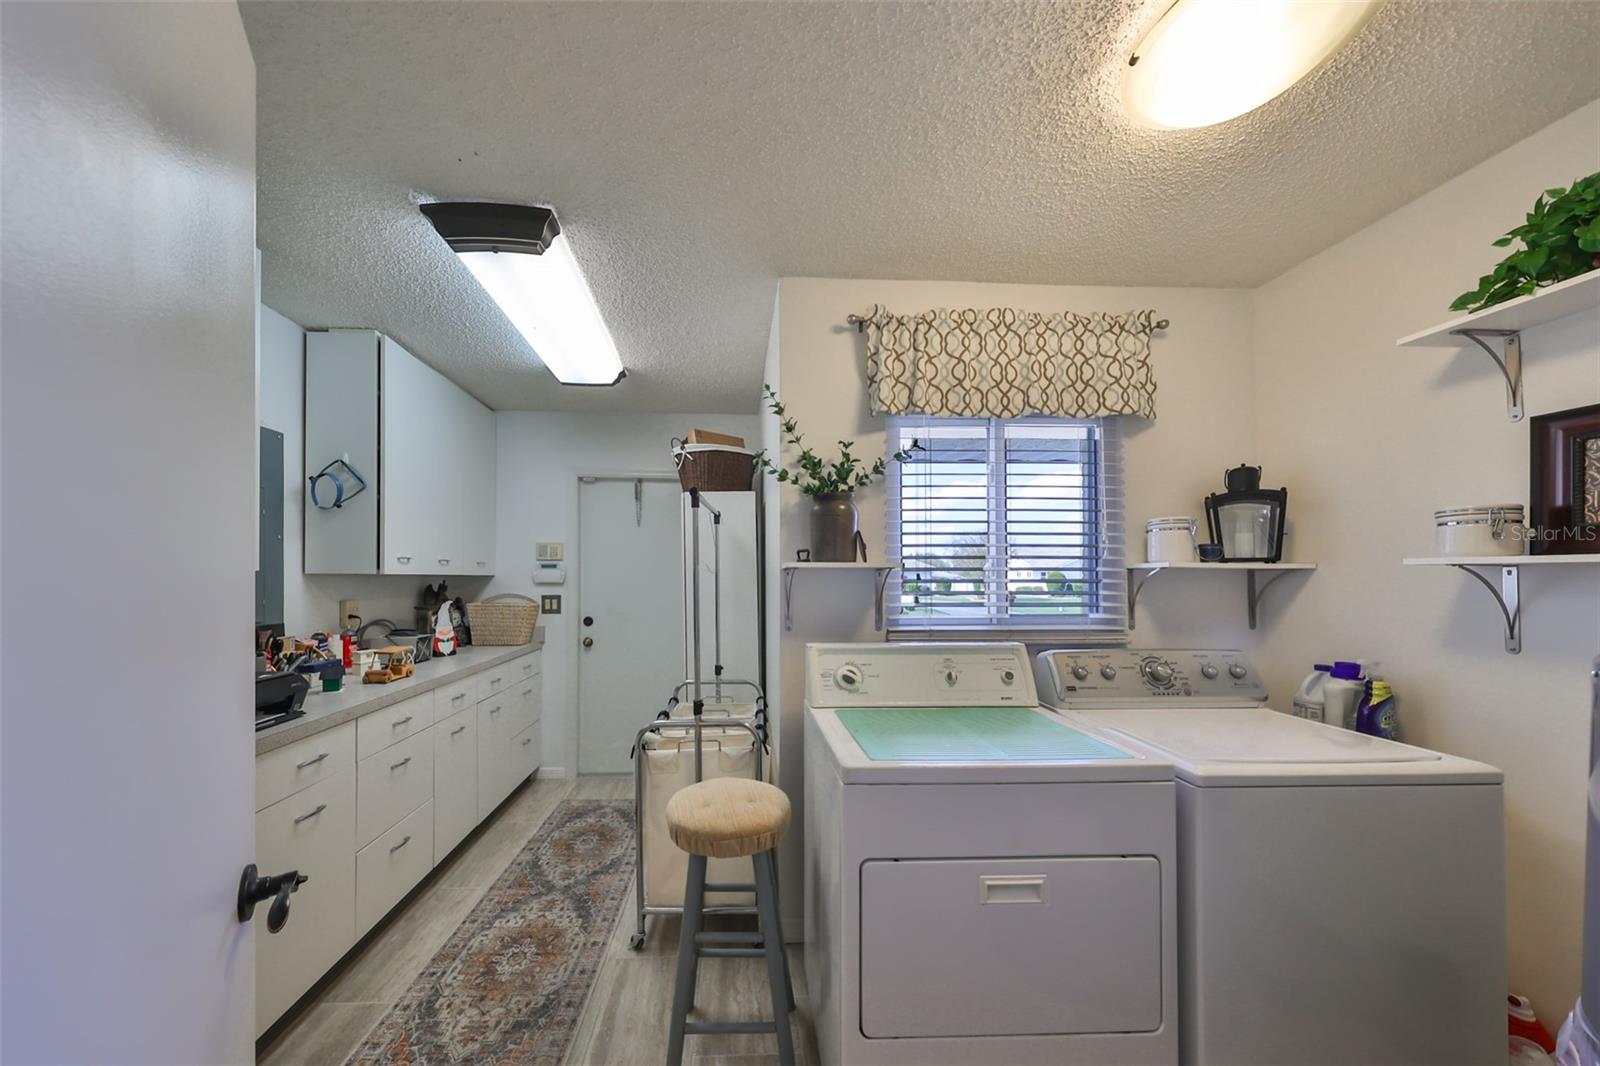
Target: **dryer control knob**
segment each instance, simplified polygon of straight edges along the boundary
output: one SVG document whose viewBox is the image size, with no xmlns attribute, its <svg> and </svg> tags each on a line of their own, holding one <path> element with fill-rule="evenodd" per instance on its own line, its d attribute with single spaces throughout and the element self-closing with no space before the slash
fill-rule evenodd
<svg viewBox="0 0 1600 1066">
<path fill-rule="evenodd" d="M 1247 670 L 1243 665 L 1235 663 L 1230 665 L 1228 669 L 1230 676 L 1235 679 L 1242 679 L 1247 675 Z"/>
<path fill-rule="evenodd" d="M 1114 680 L 1117 675 L 1116 668 L 1110 664 L 1102 665 L 1100 673 L 1103 678 L 1108 681 Z"/>
<path fill-rule="evenodd" d="M 837 669 L 835 673 L 835 682 L 844 691 L 855 692 L 859 690 L 863 677 L 860 667 L 853 663 L 847 663 Z"/>
<path fill-rule="evenodd" d="M 1209 679 L 1215 679 L 1219 676 L 1220 670 L 1213 664 L 1207 663 L 1201 666 L 1201 673 L 1204 678 Z"/>
<path fill-rule="evenodd" d="M 1149 681 L 1157 685 L 1166 685 L 1171 683 L 1175 675 L 1172 667 L 1164 662 L 1152 662 L 1147 667 L 1145 673 Z"/>
<path fill-rule="evenodd" d="M 1072 667 L 1071 671 L 1072 675 L 1077 681 L 1086 681 L 1090 675 L 1089 668 L 1080 664 Z"/>
</svg>

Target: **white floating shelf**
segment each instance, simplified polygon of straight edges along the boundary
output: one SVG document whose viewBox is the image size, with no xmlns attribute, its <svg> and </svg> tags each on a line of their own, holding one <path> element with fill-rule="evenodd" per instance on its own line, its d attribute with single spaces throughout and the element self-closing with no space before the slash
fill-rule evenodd
<svg viewBox="0 0 1600 1066">
<path fill-rule="evenodd" d="M 1479 565 L 1502 566 L 1544 565 L 1555 564 L 1583 564 L 1600 565 L 1600 553 L 1590 554 L 1528 555 L 1518 556 L 1458 556 L 1414 557 L 1402 559 L 1404 565 L 1413 566 L 1445 565 L 1458 566 L 1475 566 Z"/>
<path fill-rule="evenodd" d="M 785 631 L 792 629 L 792 587 L 795 574 L 804 571 L 853 571 L 872 572 L 876 574 L 874 604 L 874 629 L 881 632 L 884 625 L 884 598 L 887 581 L 891 573 L 898 568 L 898 564 L 862 562 L 796 562 L 781 564 L 782 575 L 783 621 Z"/>
<path fill-rule="evenodd" d="M 1198 571 L 1243 572 L 1246 576 L 1246 601 L 1248 626 L 1253 629 L 1257 628 L 1259 603 L 1266 588 L 1290 571 L 1314 571 L 1318 564 L 1290 562 L 1269 563 L 1261 562 L 1197 562 L 1149 562 L 1130 564 L 1127 568 L 1129 572 L 1129 591 L 1128 606 L 1130 631 L 1136 626 L 1136 602 L 1144 586 L 1158 573 L 1166 571 Z M 1267 579 L 1258 583 L 1257 576 L 1261 573 L 1271 573 Z M 1134 574 L 1144 574 L 1143 578 L 1135 579 Z"/>
<path fill-rule="evenodd" d="M 1303 563 L 1225 562 L 1146 562 L 1130 564 L 1127 569 L 1141 571 L 1180 570 L 1237 571 L 1269 571 L 1314 570 L 1318 567 L 1316 563 Z"/>
<path fill-rule="evenodd" d="M 1402 560 L 1405 566 L 1453 566 L 1472 576 L 1488 590 L 1501 610 L 1505 633 L 1505 651 L 1516 655 L 1521 651 L 1520 568 L 1524 566 L 1573 565 L 1600 565 L 1600 553 L 1585 554 L 1410 557 Z M 1499 585 L 1479 571 L 1475 567 L 1493 567 L 1499 570 Z"/>
<path fill-rule="evenodd" d="M 1502 372 L 1508 391 L 1508 416 L 1512 422 L 1523 419 L 1521 332 L 1586 310 L 1600 308 L 1600 268 L 1475 313 L 1462 315 L 1400 339 L 1396 342 L 1399 347 L 1443 349 L 1458 349 L 1474 345 L 1484 350 Z M 1498 342 L 1499 352 L 1490 340 Z"/>
</svg>

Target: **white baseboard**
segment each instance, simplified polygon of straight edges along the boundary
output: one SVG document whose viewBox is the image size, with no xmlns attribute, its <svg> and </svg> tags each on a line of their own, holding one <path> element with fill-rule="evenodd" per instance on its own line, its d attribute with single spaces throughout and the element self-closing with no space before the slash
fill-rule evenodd
<svg viewBox="0 0 1600 1066">
<path fill-rule="evenodd" d="M 561 766 L 541 766 L 538 771 L 539 778 L 564 778 L 568 776 L 565 768 Z"/>
</svg>

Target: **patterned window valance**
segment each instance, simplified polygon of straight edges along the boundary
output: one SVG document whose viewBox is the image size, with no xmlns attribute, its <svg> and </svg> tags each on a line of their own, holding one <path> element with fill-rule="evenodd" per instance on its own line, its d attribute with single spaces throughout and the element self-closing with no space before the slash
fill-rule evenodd
<svg viewBox="0 0 1600 1066">
<path fill-rule="evenodd" d="M 869 398 L 872 413 L 1011 418 L 1034 414 L 1082 418 L 1127 414 L 1153 419 L 1155 384 L 1150 362 L 1150 337 L 1155 324 L 1154 311 L 1145 310 L 1116 314 L 1035 313 L 1008 308 L 929 311 L 912 315 L 895 315 L 876 305 L 870 315 L 859 319 L 867 337 Z"/>
</svg>

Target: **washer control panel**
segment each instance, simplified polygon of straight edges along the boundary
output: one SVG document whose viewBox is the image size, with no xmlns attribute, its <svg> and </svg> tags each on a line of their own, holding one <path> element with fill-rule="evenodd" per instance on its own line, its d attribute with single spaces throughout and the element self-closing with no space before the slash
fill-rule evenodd
<svg viewBox="0 0 1600 1066">
<path fill-rule="evenodd" d="M 1258 675 L 1240 650 L 1094 649 L 1049 651 L 1038 656 L 1036 672 L 1039 691 L 1044 702 L 1063 707 L 1102 707 L 1170 701 L 1212 702 L 1225 704 L 1264 703 L 1267 695 Z"/>
<path fill-rule="evenodd" d="M 808 644 L 807 701 L 816 707 L 886 706 L 971 706 L 1036 705 L 1038 701 L 1026 648 L 1021 643 L 987 643 L 889 644 Z"/>
</svg>

